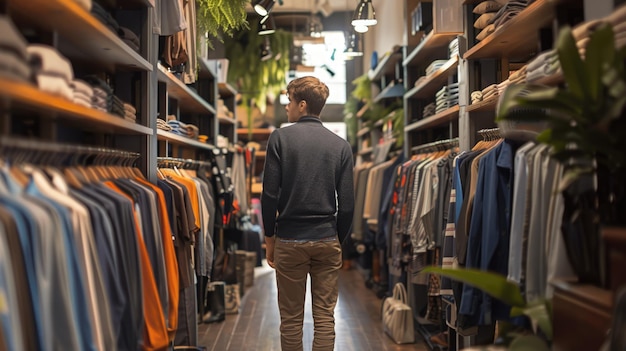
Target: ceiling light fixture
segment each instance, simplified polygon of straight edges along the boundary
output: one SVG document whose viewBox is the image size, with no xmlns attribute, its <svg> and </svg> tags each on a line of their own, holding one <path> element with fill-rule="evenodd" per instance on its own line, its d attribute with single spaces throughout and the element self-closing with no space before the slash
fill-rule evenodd
<svg viewBox="0 0 626 351">
<path fill-rule="evenodd" d="M 266 16 L 261 18 L 259 25 L 258 35 L 264 35 L 273 34 L 275 31 L 275 24 L 273 16 L 270 13 Z"/>
<path fill-rule="evenodd" d="M 264 17 L 268 15 L 275 3 L 275 0 L 257 0 L 254 6 L 254 9 L 259 15 Z"/>
<path fill-rule="evenodd" d="M 358 33 L 366 33 L 369 29 L 369 27 L 364 25 L 356 25 L 358 26 L 354 26 L 354 30 Z"/>
<path fill-rule="evenodd" d="M 372 26 L 377 24 L 374 7 L 373 6 L 371 0 L 360 0 L 359 4 L 358 4 L 353 16 L 351 24 L 355 27 L 358 26 Z"/>
<path fill-rule="evenodd" d="M 358 34 L 354 33 L 349 33 L 347 36 L 347 40 L 348 44 L 343 54 L 344 58 L 351 59 L 358 56 L 363 56 L 363 51 L 360 45 L 361 41 Z"/>
</svg>

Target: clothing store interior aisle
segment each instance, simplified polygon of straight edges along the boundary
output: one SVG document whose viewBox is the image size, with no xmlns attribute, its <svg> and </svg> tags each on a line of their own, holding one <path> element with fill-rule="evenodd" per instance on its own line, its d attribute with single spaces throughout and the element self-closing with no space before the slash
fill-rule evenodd
<svg viewBox="0 0 626 351">
<path fill-rule="evenodd" d="M 263 266 L 255 268 L 254 285 L 247 290 L 241 301 L 240 314 L 227 315 L 225 322 L 198 325 L 198 343 L 211 351 L 280 351 L 280 318 L 277 303 L 277 293 L 274 270 L 263 259 Z M 383 331 L 380 314 L 382 301 L 370 290 L 365 287 L 362 274 L 356 269 L 347 270 L 341 269 L 339 279 L 339 298 L 335 313 L 336 323 L 336 334 L 335 351 L 424 351 L 429 350 L 416 332 L 416 344 L 396 345 Z M 304 326 L 304 350 L 311 350 L 313 334 L 310 300 L 311 296 L 307 295 Z"/>
</svg>

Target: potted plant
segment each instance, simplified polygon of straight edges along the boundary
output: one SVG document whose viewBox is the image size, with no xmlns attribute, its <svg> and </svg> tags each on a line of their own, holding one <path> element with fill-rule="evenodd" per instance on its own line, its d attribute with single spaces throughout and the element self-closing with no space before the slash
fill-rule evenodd
<svg viewBox="0 0 626 351">
<path fill-rule="evenodd" d="M 537 141 L 551 145 L 554 157 L 564 165 L 564 175 L 561 187 L 565 207 L 562 230 L 570 262 L 582 282 L 590 283 L 600 286 L 606 286 L 603 247 L 600 231 L 603 226 L 624 226 L 626 222 L 626 154 L 626 116 L 624 112 L 626 101 L 626 73 L 624 67 L 626 48 L 616 49 L 612 27 L 603 23 L 590 37 L 584 57 L 579 53 L 571 28 L 566 27 L 561 30 L 555 44 L 565 83 L 561 86 L 521 85 L 510 85 L 501 98 L 496 117 L 497 123 L 538 122 L 548 125 L 537 137 Z"/>
</svg>

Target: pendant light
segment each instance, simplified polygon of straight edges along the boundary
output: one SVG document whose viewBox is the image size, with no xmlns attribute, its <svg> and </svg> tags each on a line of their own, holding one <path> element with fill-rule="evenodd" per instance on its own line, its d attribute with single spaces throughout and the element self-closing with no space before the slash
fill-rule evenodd
<svg viewBox="0 0 626 351">
<path fill-rule="evenodd" d="M 273 34 L 275 31 L 275 24 L 273 16 L 271 14 L 266 15 L 266 16 L 261 18 L 259 25 L 258 35 L 264 35 Z"/>
<path fill-rule="evenodd" d="M 372 4 L 371 0 L 360 0 L 359 4 L 354 12 L 353 18 L 351 23 L 354 27 L 359 26 L 372 26 L 377 24 L 377 20 L 376 20 L 374 8 Z"/>
<path fill-rule="evenodd" d="M 352 33 L 347 34 L 347 43 L 345 51 L 343 53 L 344 58 L 349 59 L 359 56 L 363 56 L 363 51 L 361 45 L 361 41 L 357 33 L 352 32 Z"/>
<path fill-rule="evenodd" d="M 275 3 L 275 0 L 257 0 L 254 5 L 254 9 L 259 15 L 264 17 L 268 15 Z"/>
</svg>

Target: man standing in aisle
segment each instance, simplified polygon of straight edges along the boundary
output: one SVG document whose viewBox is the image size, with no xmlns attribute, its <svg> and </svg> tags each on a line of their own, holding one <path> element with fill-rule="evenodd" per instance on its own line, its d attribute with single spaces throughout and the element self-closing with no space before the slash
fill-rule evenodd
<svg viewBox="0 0 626 351">
<path fill-rule="evenodd" d="M 341 243 L 350 231 L 354 205 L 352 148 L 347 142 L 323 126 L 319 116 L 329 95 L 328 87 L 317 78 L 309 76 L 295 79 L 288 84 L 287 91 L 289 102 L 286 108 L 288 121 L 296 124 L 273 131 L 269 139 L 264 170 L 263 189 L 261 201 L 266 243 L 266 257 L 269 265 L 275 269 L 278 291 L 278 302 L 281 318 L 281 346 L 283 351 L 303 351 L 303 319 L 307 277 L 311 276 L 312 311 L 314 322 L 313 351 L 334 350 L 335 330 L 334 311 L 338 296 L 338 277 L 342 262 Z"/>
</svg>

